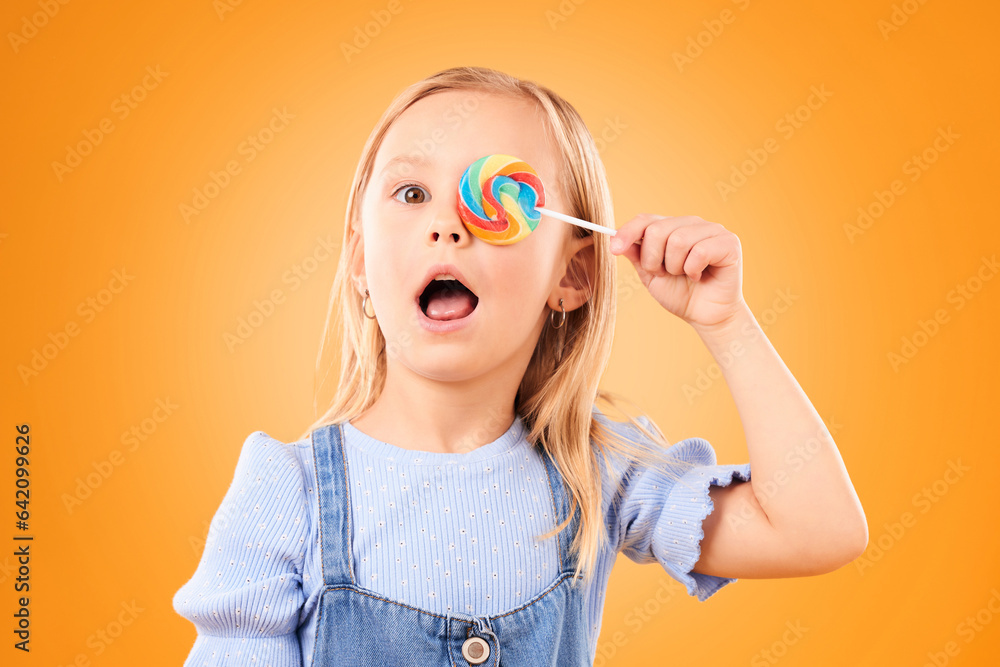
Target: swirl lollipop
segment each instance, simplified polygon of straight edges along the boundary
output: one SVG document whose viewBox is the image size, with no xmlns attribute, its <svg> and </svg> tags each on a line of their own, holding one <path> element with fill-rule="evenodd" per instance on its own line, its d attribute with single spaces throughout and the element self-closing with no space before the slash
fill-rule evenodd
<svg viewBox="0 0 1000 667">
<path fill-rule="evenodd" d="M 542 213 L 580 226 L 614 235 L 616 230 L 585 221 L 540 207 L 544 204 L 544 191 L 538 174 L 525 162 L 511 155 L 493 154 L 478 159 L 467 168 L 461 177 L 458 193 L 459 215 L 471 233 L 489 243 L 497 245 L 507 245 L 521 240 L 537 227 Z"/>
</svg>

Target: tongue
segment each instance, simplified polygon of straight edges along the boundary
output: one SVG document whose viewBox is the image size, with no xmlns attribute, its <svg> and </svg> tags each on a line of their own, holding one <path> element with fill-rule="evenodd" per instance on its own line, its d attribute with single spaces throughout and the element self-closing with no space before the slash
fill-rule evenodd
<svg viewBox="0 0 1000 667">
<path fill-rule="evenodd" d="M 469 315 L 474 309 L 471 296 L 468 292 L 460 290 L 442 289 L 430 297 L 426 310 L 427 315 L 430 319 L 441 320 L 450 320 L 463 318 Z"/>
</svg>

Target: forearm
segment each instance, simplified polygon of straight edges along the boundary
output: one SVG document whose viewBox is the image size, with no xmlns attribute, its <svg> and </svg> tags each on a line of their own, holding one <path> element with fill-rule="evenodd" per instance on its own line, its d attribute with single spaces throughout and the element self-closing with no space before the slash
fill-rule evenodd
<svg viewBox="0 0 1000 667">
<path fill-rule="evenodd" d="M 863 511 L 842 459 L 831 434 L 808 398 L 769 341 L 746 304 L 724 325 L 713 327 L 694 327 L 719 365 L 737 407 L 747 441 L 754 494 L 773 527 L 806 549 L 827 545 L 855 545 L 867 541 L 867 529 Z"/>
</svg>

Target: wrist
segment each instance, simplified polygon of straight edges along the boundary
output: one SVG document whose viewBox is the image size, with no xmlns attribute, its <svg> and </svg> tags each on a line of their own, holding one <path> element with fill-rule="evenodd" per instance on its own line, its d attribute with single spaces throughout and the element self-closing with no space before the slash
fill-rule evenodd
<svg viewBox="0 0 1000 667">
<path fill-rule="evenodd" d="M 760 327 L 745 301 L 741 300 L 740 304 L 732 314 L 724 320 L 710 325 L 704 325 L 692 323 L 692 327 L 710 350 L 722 349 L 735 341 L 755 336 Z"/>
</svg>

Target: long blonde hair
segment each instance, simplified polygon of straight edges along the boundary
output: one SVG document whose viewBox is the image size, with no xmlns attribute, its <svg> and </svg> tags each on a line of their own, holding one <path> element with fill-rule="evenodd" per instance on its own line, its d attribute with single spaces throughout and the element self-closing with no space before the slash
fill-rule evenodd
<svg viewBox="0 0 1000 667">
<path fill-rule="evenodd" d="M 675 480 L 688 464 L 684 461 L 663 455 L 667 442 L 651 419 L 649 429 L 621 408 L 622 402 L 633 403 L 597 387 L 611 355 L 616 312 L 617 282 L 615 258 L 610 252 L 608 235 L 596 234 L 589 285 L 590 297 L 584 305 L 567 313 L 565 324 L 558 328 L 544 326 L 515 398 L 515 413 L 523 419 L 527 441 L 548 451 L 563 477 L 570 497 L 570 516 L 580 508 L 580 525 L 570 547 L 579 554 L 576 576 L 590 579 L 598 552 L 608 538 L 603 512 L 598 452 L 606 465 L 613 465 L 609 458 L 627 462 L 618 472 L 621 483 L 647 465 L 659 465 Z M 367 326 L 362 303 L 350 275 L 360 240 L 355 227 L 377 152 L 388 129 L 404 110 L 421 98 L 450 89 L 499 94 L 537 102 L 558 148 L 559 183 L 568 207 L 567 214 L 605 226 L 615 227 L 610 187 L 593 138 L 575 108 L 548 88 L 492 69 L 472 66 L 445 69 L 405 88 L 391 103 L 375 126 L 364 147 L 349 194 L 340 259 L 331 294 L 317 364 L 316 413 L 320 404 L 319 396 L 332 365 L 325 355 L 332 346 L 336 322 L 341 322 L 339 380 L 325 411 L 300 437 L 305 439 L 314 429 L 352 419 L 366 411 L 378 399 L 387 377 L 387 342 L 378 326 Z M 649 442 L 622 437 L 599 422 L 594 412 L 598 399 L 617 409 Z M 568 526 L 568 519 L 540 537 L 552 537 Z M 592 231 L 569 224 L 576 236 L 595 235 Z"/>
</svg>

